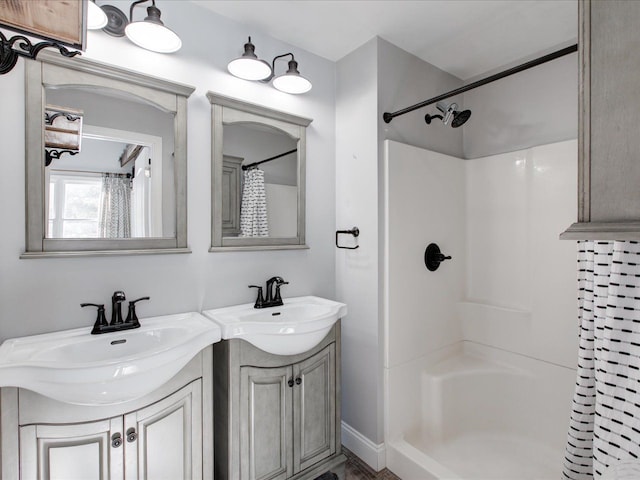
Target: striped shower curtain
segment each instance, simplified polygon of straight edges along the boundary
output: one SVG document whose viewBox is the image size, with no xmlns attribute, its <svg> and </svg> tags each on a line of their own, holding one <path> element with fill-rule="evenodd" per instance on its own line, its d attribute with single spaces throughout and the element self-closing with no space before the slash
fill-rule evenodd
<svg viewBox="0 0 640 480">
<path fill-rule="evenodd" d="M 256 168 L 252 168 L 244 172 L 244 182 L 241 205 L 240 228 L 242 237 L 269 237 L 267 214 L 266 195 L 265 191 L 264 172 Z"/>
<path fill-rule="evenodd" d="M 630 476 L 606 478 L 640 479 L 640 242 L 579 242 L 578 265 L 580 329 L 580 339 L 577 378 L 568 433 L 564 470 L 564 478 L 575 480 L 597 479 L 610 467 Z"/>
</svg>

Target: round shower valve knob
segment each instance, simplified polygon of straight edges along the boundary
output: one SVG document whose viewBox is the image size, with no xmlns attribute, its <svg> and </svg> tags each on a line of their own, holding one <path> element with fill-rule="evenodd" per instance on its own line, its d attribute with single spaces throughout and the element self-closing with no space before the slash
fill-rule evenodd
<svg viewBox="0 0 640 480">
<path fill-rule="evenodd" d="M 434 271 L 438 269 L 441 262 L 452 259 L 452 256 L 446 256 L 442 254 L 440 249 L 438 245 L 434 243 L 430 243 L 427 247 L 424 254 L 424 261 L 425 265 L 429 271 Z"/>
</svg>

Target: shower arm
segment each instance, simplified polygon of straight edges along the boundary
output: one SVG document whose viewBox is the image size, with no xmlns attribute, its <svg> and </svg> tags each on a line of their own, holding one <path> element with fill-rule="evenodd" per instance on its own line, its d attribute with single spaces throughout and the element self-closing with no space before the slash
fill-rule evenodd
<svg viewBox="0 0 640 480">
<path fill-rule="evenodd" d="M 578 50 L 578 45 L 575 44 L 543 56 L 522 64 L 471 83 L 414 105 L 391 113 L 387 112 L 383 113 L 383 119 L 385 123 L 390 123 L 394 118 L 435 103 L 448 98 L 465 92 L 528 69 L 575 52 Z"/>
<path fill-rule="evenodd" d="M 428 124 L 430 124 L 432 120 L 438 118 L 436 119 L 444 120 L 444 118 L 443 116 L 438 114 L 434 115 L 426 114 L 425 117 L 425 122 Z"/>
</svg>

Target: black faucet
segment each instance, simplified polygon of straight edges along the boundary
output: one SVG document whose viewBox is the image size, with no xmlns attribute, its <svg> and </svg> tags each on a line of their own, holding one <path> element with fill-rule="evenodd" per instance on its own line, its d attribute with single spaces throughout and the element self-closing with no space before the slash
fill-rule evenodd
<svg viewBox="0 0 640 480">
<path fill-rule="evenodd" d="M 120 291 L 116 291 L 112 296 L 112 310 L 111 321 L 109 324 L 106 319 L 104 304 L 82 303 L 80 307 L 93 306 L 97 307 L 97 318 L 90 334 L 99 334 L 138 328 L 140 324 L 135 311 L 135 304 L 141 300 L 149 300 L 151 297 L 142 297 L 129 302 L 128 313 L 126 320 L 122 320 L 121 303 L 126 300 L 124 292 Z"/>
<path fill-rule="evenodd" d="M 266 299 L 263 298 L 262 287 L 255 285 L 250 285 L 249 288 L 258 288 L 258 295 L 253 308 L 263 308 L 283 305 L 283 301 L 281 297 L 280 288 L 281 286 L 289 283 L 279 276 L 275 276 L 266 281 Z M 275 293 L 272 291 L 275 284 Z"/>
<path fill-rule="evenodd" d="M 113 293 L 111 300 L 112 300 L 112 309 L 111 320 L 110 325 L 118 325 L 124 323 L 123 321 L 121 309 L 121 303 L 126 300 L 125 295 L 123 291 L 117 291 Z"/>
</svg>

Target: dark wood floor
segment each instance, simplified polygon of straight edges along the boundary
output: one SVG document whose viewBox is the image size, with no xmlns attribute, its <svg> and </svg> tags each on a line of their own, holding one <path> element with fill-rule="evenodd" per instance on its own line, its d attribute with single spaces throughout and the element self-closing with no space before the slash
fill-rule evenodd
<svg viewBox="0 0 640 480">
<path fill-rule="evenodd" d="M 345 468 L 345 476 L 346 480 L 399 480 L 401 479 L 386 468 L 379 472 L 376 472 L 372 469 L 354 454 L 343 446 L 342 451 L 347 457 Z"/>
</svg>

